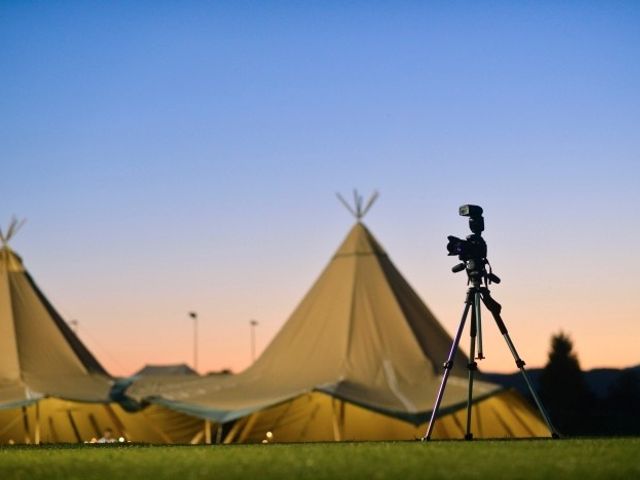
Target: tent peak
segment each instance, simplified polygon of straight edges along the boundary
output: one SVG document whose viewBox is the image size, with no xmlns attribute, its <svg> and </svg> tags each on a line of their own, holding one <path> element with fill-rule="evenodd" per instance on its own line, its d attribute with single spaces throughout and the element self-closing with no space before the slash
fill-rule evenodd
<svg viewBox="0 0 640 480">
<path fill-rule="evenodd" d="M 9 223 L 8 228 L 4 232 L 0 227 L 0 242 L 2 243 L 2 247 L 8 247 L 9 242 L 16 234 L 19 230 L 25 223 L 26 219 L 19 220 L 13 215 Z"/>
<path fill-rule="evenodd" d="M 333 258 L 351 255 L 364 255 L 371 254 L 381 256 L 386 256 L 387 254 L 383 248 L 374 237 L 363 222 L 358 221 L 351 229 L 335 254 Z"/>
<path fill-rule="evenodd" d="M 336 192 L 336 196 L 346 209 L 355 217 L 358 222 L 365 216 L 379 196 L 378 190 L 377 192 L 375 189 L 366 204 L 362 204 L 364 199 L 362 195 L 361 196 L 355 188 L 353 191 L 353 205 L 350 204 L 340 193 Z"/>
</svg>

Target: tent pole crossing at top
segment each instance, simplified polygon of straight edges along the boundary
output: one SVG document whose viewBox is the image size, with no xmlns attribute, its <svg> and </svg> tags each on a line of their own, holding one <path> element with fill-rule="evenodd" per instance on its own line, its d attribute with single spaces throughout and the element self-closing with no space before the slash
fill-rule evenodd
<svg viewBox="0 0 640 480">
<path fill-rule="evenodd" d="M 14 215 L 10 221 L 6 232 L 3 232 L 0 227 L 0 240 L 3 246 L 7 246 L 12 237 L 16 234 L 25 223 L 27 219 L 18 220 Z"/>
<path fill-rule="evenodd" d="M 367 202 L 363 209 L 363 201 L 364 199 L 362 195 L 361 196 L 355 188 L 353 194 L 354 199 L 353 202 L 353 206 L 349 204 L 349 203 L 340 193 L 336 192 L 336 196 L 346 209 L 359 221 L 365 216 L 379 196 L 379 192 L 374 191 Z"/>
</svg>

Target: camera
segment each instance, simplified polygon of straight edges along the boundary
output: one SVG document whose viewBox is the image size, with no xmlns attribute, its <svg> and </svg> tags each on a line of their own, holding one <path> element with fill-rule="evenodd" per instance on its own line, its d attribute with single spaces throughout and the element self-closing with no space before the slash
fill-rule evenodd
<svg viewBox="0 0 640 480">
<path fill-rule="evenodd" d="M 474 235 L 470 235 L 464 240 L 454 236 L 448 236 L 448 241 L 447 248 L 449 256 L 458 256 L 461 261 L 466 261 L 475 258 L 485 258 L 487 253 L 487 246 L 483 239 Z"/>
<path fill-rule="evenodd" d="M 453 236 L 448 236 L 448 241 L 447 248 L 449 256 L 457 256 L 463 262 L 453 267 L 452 271 L 456 273 L 466 269 L 470 281 L 478 281 L 483 280 L 495 283 L 500 283 L 500 279 L 492 273 L 489 264 L 489 273 L 484 266 L 488 264 L 487 255 L 487 245 L 481 234 L 484 230 L 484 225 L 483 210 L 480 206 L 467 204 L 459 207 L 459 215 L 469 217 L 469 224 L 472 234 L 463 239 Z"/>
<path fill-rule="evenodd" d="M 484 228 L 484 220 L 482 216 L 483 210 L 480 206 L 466 204 L 459 207 L 459 215 L 469 217 L 469 226 L 473 234 L 469 236 L 464 240 L 454 236 L 448 236 L 448 241 L 447 248 L 449 256 L 458 256 L 462 262 L 475 258 L 480 259 L 486 257 L 487 252 L 487 248 L 486 244 L 480 235 Z"/>
</svg>

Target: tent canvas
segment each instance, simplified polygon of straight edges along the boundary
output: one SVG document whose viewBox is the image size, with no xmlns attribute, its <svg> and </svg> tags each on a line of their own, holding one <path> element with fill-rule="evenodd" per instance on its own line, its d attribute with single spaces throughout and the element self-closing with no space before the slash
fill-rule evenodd
<svg viewBox="0 0 640 480">
<path fill-rule="evenodd" d="M 10 227 L 7 234 L 0 234 L 2 245 L 0 249 L 0 408 L 8 408 L 25 404 L 47 396 L 53 396 L 65 399 L 92 402 L 108 401 L 112 380 L 102 366 L 82 343 L 46 298 L 24 267 L 21 258 L 11 250 L 7 242 L 16 229 Z"/>
<path fill-rule="evenodd" d="M 236 422 L 223 440 L 228 443 L 336 441 L 407 440 L 421 438 L 427 427 L 426 423 L 417 425 L 352 404 L 318 392 L 311 392 L 270 408 L 256 412 Z M 472 428 L 476 438 L 548 436 L 548 429 L 528 403 L 517 393 L 506 390 L 473 404 Z M 434 430 L 434 438 L 460 438 L 465 435 L 466 413 L 465 408 L 446 413 L 439 418 Z"/>
<path fill-rule="evenodd" d="M 157 406 L 151 406 L 141 411 L 133 413 L 125 411 L 117 403 L 91 403 L 77 402 L 52 398 L 45 398 L 26 406 L 18 408 L 0 410 L 0 444 L 24 443 L 29 444 L 54 443 L 80 443 L 94 441 L 102 436 L 105 430 L 110 429 L 116 438 L 121 437 L 125 441 L 163 444 L 188 443 L 195 439 L 201 441 L 205 439 L 204 428 L 215 429 L 208 422 Z"/>
</svg>

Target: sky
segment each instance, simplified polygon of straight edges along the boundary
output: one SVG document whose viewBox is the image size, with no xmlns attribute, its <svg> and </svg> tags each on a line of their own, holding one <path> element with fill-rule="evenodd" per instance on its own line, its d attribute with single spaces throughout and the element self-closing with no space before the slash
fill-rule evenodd
<svg viewBox="0 0 640 480">
<path fill-rule="evenodd" d="M 532 368 L 545 365 L 552 333 L 569 332 L 583 368 L 632 366 L 640 363 L 640 297 L 635 289 L 640 263 L 635 247 L 640 231 L 640 3 L 631 1 L 443 2 L 376 1 L 64 2 L 0 1 L 0 221 L 5 226 L 13 214 L 28 221 L 12 243 L 37 283 L 65 319 L 78 321 L 78 335 L 113 375 L 128 375 L 147 363 L 193 363 L 191 310 L 199 313 L 199 371 L 246 368 L 251 362 L 249 320 L 255 318 L 258 353 L 264 349 L 323 269 L 355 220 L 334 197 L 357 188 L 366 196 L 376 188 L 382 195 L 364 220 L 406 278 L 451 334 L 458 325 L 466 288 L 464 275 L 450 273 L 456 259 L 446 256 L 446 235 L 467 235 L 467 220 L 457 215 L 458 205 L 474 203 L 484 207 L 489 259 L 503 282 L 492 289 L 520 354 Z M 484 331 L 484 371 L 513 371 L 514 363 L 487 314 Z"/>
</svg>

